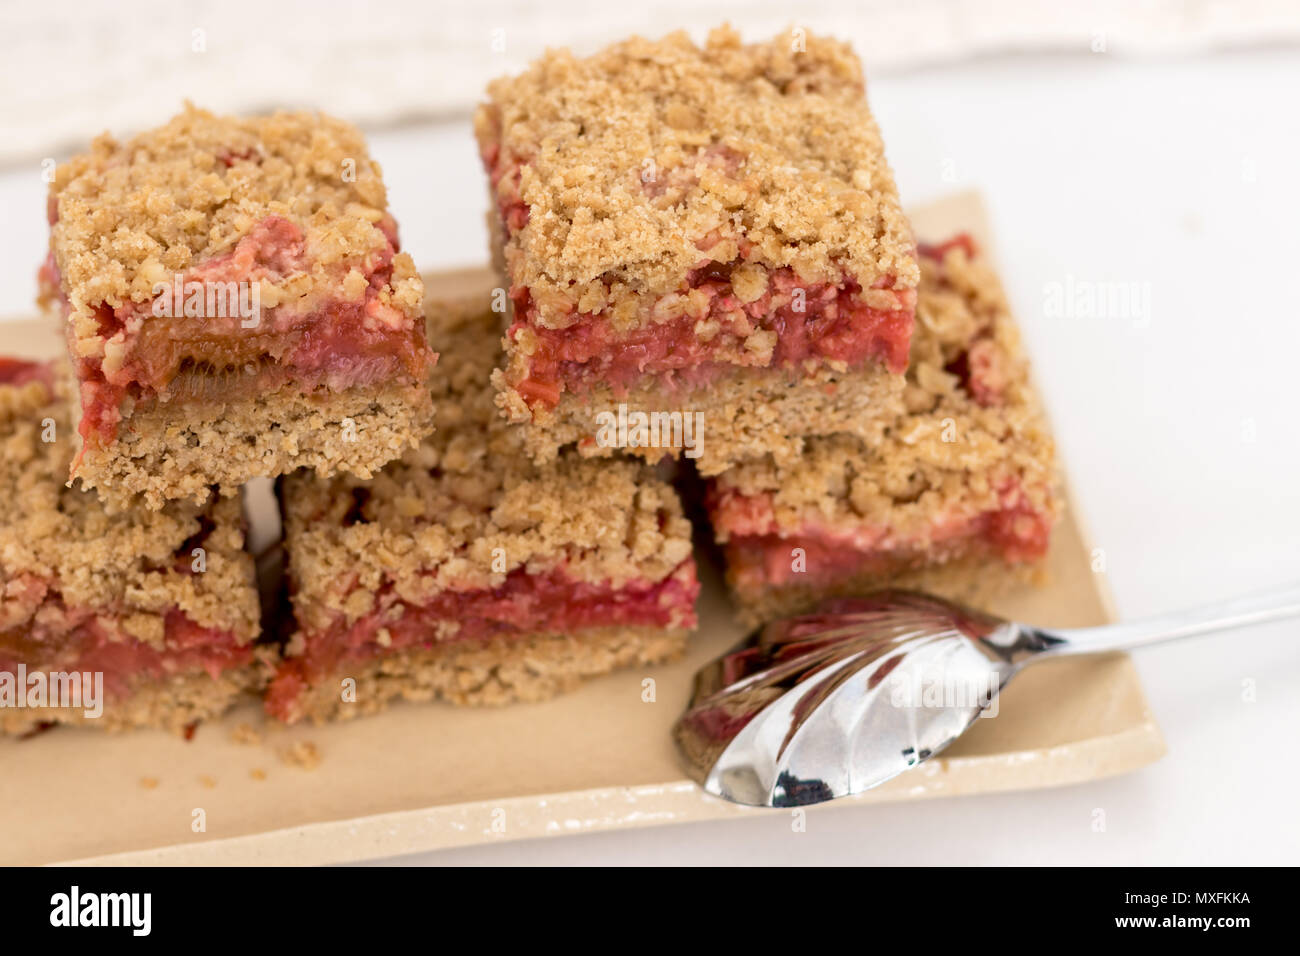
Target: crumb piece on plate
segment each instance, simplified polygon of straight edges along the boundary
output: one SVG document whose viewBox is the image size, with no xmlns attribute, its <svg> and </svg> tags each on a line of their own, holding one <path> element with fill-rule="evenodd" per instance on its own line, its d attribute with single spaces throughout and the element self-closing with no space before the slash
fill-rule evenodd
<svg viewBox="0 0 1300 956">
<path fill-rule="evenodd" d="M 262 740 L 262 736 L 260 731 L 247 722 L 243 722 L 235 726 L 230 733 L 230 737 L 231 741 L 242 745 L 253 745 L 260 744 Z"/>
<path fill-rule="evenodd" d="M 301 768 L 307 770 L 315 769 L 321 762 L 320 754 L 315 744 L 309 741 L 299 741 L 281 751 L 281 760 L 284 764 Z"/>
</svg>

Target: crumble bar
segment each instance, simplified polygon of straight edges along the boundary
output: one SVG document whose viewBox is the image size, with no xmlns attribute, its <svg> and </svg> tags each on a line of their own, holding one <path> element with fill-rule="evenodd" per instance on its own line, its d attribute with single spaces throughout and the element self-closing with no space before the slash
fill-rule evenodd
<svg viewBox="0 0 1300 956">
<path fill-rule="evenodd" d="M 745 464 L 714 479 L 707 494 L 710 520 L 726 554 L 728 582 L 743 618 L 751 622 L 798 613 L 823 598 L 890 586 L 914 587 L 980 605 L 1013 584 L 1033 579 L 1059 512 L 1053 442 L 1030 384 L 1028 368 L 999 281 L 965 234 L 936 246 L 921 245 L 922 278 L 904 402 L 880 443 L 868 445 L 842 434 L 812 439 L 798 464 L 781 466 L 769 459 Z"/>
<path fill-rule="evenodd" d="M 474 123 L 498 215 L 496 260 L 505 272 L 511 308 L 504 366 L 496 376 L 500 405 L 512 421 L 527 423 L 527 451 L 542 462 L 570 444 L 591 455 L 609 450 L 597 434 L 597 415 L 622 403 L 632 410 L 701 412 L 709 435 L 696 461 L 701 473 L 714 475 L 739 459 L 769 452 L 788 460 L 802 448 L 802 436 L 840 428 L 873 440 L 883 426 L 876 418 L 900 393 L 913 322 L 918 274 L 914 245 L 865 95 L 861 66 L 847 46 L 828 39 L 791 34 L 749 46 L 724 27 L 699 48 L 682 32 L 653 43 L 636 37 L 582 60 L 565 51 L 550 51 L 522 75 L 494 81 Z M 651 460 L 679 449 L 644 446 L 633 450 Z"/>
<path fill-rule="evenodd" d="M 250 478 L 308 466 L 327 474 L 343 469 L 367 476 L 428 432 L 432 415 L 424 377 L 436 357 L 426 346 L 421 310 L 423 285 L 408 254 L 401 252 L 378 167 L 354 127 L 323 115 L 289 112 L 254 118 L 223 118 L 190 106 L 166 125 L 121 144 L 105 133 L 88 152 L 57 168 L 49 194 L 50 252 L 40 274 L 42 304 L 60 303 L 78 392 L 82 446 L 70 474 L 103 493 L 142 493 L 154 508 L 171 498 L 204 499 L 211 484 L 231 490 Z"/>
<path fill-rule="evenodd" d="M 203 505 L 173 501 L 157 512 L 133 503 L 119 511 L 105 506 L 91 491 L 66 486 L 66 476 L 73 450 L 69 403 L 59 392 L 59 371 L 50 364 L 0 358 L 0 732 L 20 733 L 52 723 L 75 723 L 114 729 L 145 726 L 179 730 L 224 711 L 240 694 L 260 684 L 265 653 L 253 645 L 259 631 L 259 606 L 251 557 L 243 550 L 244 534 L 238 499 L 214 496 Z M 57 675 L 81 675 L 81 707 L 51 699 Z M 102 675 L 102 714 L 92 717 L 95 674 Z"/>
<path fill-rule="evenodd" d="M 369 480 L 341 474 L 325 480 L 300 473 L 283 478 L 282 499 L 291 596 L 297 628 L 266 698 L 268 712 L 283 720 L 346 718 L 376 712 L 396 698 L 489 704 L 543 699 L 617 667 L 660 662 L 678 656 L 695 624 L 698 589 L 689 524 L 671 487 L 637 461 L 590 461 L 570 454 L 540 467 L 523 455 L 519 430 L 498 416 L 489 377 L 500 356 L 500 319 L 483 304 L 464 302 L 428 305 L 430 332 L 447 345 L 431 379 L 438 428 L 430 438 Z"/>
</svg>

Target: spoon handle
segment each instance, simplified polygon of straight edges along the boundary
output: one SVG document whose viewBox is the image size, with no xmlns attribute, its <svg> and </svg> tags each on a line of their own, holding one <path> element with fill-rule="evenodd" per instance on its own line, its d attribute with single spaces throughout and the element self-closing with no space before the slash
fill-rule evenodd
<svg viewBox="0 0 1300 956">
<path fill-rule="evenodd" d="M 1132 648 L 1286 618 L 1300 616 L 1300 584 L 1286 586 L 1205 606 L 1128 623 L 1095 627 L 1057 630 L 1035 629 L 1035 635 L 1041 642 L 1042 654 L 1073 654 Z"/>
</svg>

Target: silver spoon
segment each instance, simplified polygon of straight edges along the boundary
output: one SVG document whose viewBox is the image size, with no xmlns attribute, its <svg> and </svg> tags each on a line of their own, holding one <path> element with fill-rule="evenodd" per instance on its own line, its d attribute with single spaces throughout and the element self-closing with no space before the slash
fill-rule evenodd
<svg viewBox="0 0 1300 956">
<path fill-rule="evenodd" d="M 966 731 L 985 710 L 996 705 L 999 692 L 1027 663 L 1043 658 L 1130 648 L 1300 615 L 1300 587 L 1293 586 L 1140 622 L 1069 630 L 1049 630 L 1007 621 L 925 594 L 893 590 L 827 601 L 811 613 L 770 623 L 696 674 L 691 703 L 674 727 L 674 738 L 688 774 L 710 793 L 747 806 L 788 807 L 817 803 L 871 789 L 939 753 Z"/>
</svg>

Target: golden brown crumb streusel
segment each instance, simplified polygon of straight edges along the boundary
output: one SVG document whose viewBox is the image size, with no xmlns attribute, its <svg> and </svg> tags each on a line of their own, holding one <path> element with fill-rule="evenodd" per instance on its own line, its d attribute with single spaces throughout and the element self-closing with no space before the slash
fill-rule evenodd
<svg viewBox="0 0 1300 956">
<path fill-rule="evenodd" d="M 230 741 L 243 745 L 256 745 L 261 743 L 262 739 L 261 732 L 251 724 L 245 722 L 237 725 L 230 731 Z"/>
<path fill-rule="evenodd" d="M 730 28 L 720 28 L 700 48 L 681 32 L 655 42 L 636 37 L 582 59 L 564 50 L 551 50 L 522 75 L 495 80 L 475 122 L 481 148 L 495 177 L 498 206 L 527 205 L 527 227 L 514 230 L 506 242 L 505 259 L 512 284 L 530 289 L 542 326 L 564 321 L 571 303 L 590 313 L 639 297 L 670 294 L 702 259 L 728 263 L 740 257 L 742 243 L 752 245 L 754 265 L 792 268 L 807 282 L 837 282 L 848 273 L 866 290 L 879 278 L 893 277 L 896 288 L 913 288 L 918 278 L 913 246 L 876 124 L 866 104 L 861 66 L 846 44 L 796 32 L 746 46 Z"/>
<path fill-rule="evenodd" d="M 95 140 L 90 151 L 58 167 L 50 189 L 51 247 L 71 310 L 72 338 L 82 355 L 99 346 L 95 306 L 150 301 L 155 282 L 166 282 L 211 258 L 228 252 L 258 224 L 273 216 L 289 220 L 304 232 L 311 271 L 265 284 L 262 304 L 272 307 L 283 300 L 309 306 L 317 296 L 334 297 L 342 277 L 382 249 L 387 240 L 376 225 L 386 218 L 386 193 L 378 164 L 370 158 L 363 139 L 353 126 L 322 114 L 281 112 L 261 117 L 221 117 L 187 104 L 185 110 L 165 125 L 121 143 L 106 133 Z M 411 317 L 419 316 L 423 288 L 410 257 L 398 254 L 392 287 L 381 292 L 382 300 Z"/>
<path fill-rule="evenodd" d="M 431 379 L 439 427 L 421 446 L 368 481 L 339 477 L 323 481 L 297 475 L 286 478 L 282 497 L 296 630 L 267 695 L 267 711 L 284 721 L 337 719 L 375 712 L 399 697 L 467 704 L 540 699 L 619 666 L 665 660 L 678 653 L 695 619 L 696 582 L 689 523 L 672 488 L 645 465 L 628 461 L 600 462 L 569 456 L 538 466 L 522 453 L 521 434 L 497 415 L 489 376 L 500 356 L 500 319 L 477 298 L 428 305 L 430 332 L 447 348 Z M 547 622 L 567 614 L 573 602 L 572 629 L 559 633 Z M 473 602 L 464 616 L 456 613 L 462 599 Z"/>
</svg>

